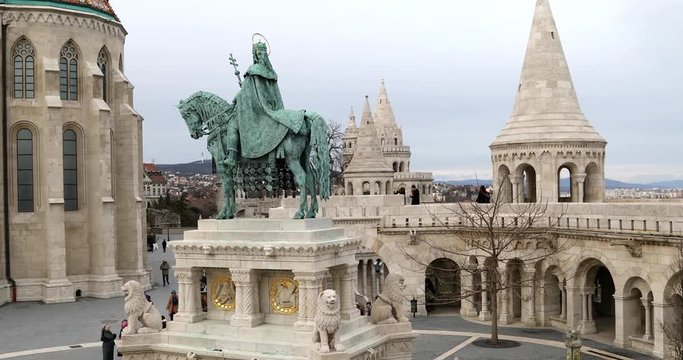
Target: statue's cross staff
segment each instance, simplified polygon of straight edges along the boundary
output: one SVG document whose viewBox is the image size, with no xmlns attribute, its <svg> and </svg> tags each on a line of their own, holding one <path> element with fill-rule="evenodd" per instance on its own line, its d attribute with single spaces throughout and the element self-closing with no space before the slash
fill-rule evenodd
<svg viewBox="0 0 683 360">
<path fill-rule="evenodd" d="M 229 60 L 230 60 L 230 64 L 234 67 L 235 71 L 234 73 L 236 76 L 238 80 L 238 83 L 241 88 L 242 85 L 242 80 L 240 76 L 240 72 L 238 69 L 238 65 L 236 59 L 234 58 L 232 53 L 230 53 Z"/>
</svg>

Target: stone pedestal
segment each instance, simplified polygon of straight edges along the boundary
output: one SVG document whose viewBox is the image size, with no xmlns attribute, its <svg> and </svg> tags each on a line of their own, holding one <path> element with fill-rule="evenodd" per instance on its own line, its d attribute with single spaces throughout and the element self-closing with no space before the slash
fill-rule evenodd
<svg viewBox="0 0 683 360">
<path fill-rule="evenodd" d="M 357 287 L 357 264 L 354 256 L 361 242 L 359 238 L 346 236 L 344 229 L 332 227 L 331 219 L 295 219 L 261 219 L 200 220 L 198 230 L 185 232 L 183 241 L 173 241 L 169 248 L 175 253 L 176 265 L 173 270 L 178 280 L 179 308 L 174 320 L 168 322 L 167 329 L 159 334 L 125 336 L 119 348 L 127 360 L 145 359 L 149 356 L 176 354 L 180 360 L 191 350 L 201 359 L 262 358 L 275 359 L 363 359 L 369 349 L 380 355 L 372 359 L 411 359 L 413 335 L 409 324 L 372 325 L 368 317 L 361 317 L 355 306 L 355 295 L 353 289 Z M 316 353 L 313 342 L 313 331 L 320 293 L 330 285 L 338 294 L 342 322 L 339 330 L 344 351 L 327 354 Z M 199 285 L 203 270 L 207 273 L 208 312 L 202 312 Z"/>
</svg>

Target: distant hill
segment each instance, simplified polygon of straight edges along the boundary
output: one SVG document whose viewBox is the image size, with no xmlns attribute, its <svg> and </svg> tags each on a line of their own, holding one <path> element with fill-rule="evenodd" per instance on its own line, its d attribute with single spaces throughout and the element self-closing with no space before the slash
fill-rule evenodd
<svg viewBox="0 0 683 360">
<path fill-rule="evenodd" d="M 676 188 L 678 189 L 683 188 L 683 180 L 679 180 L 663 181 L 639 184 L 640 183 L 628 183 L 616 180 L 609 179 L 605 179 L 605 189 L 615 189 L 619 188 L 624 189 L 653 189 L 658 188 L 671 189 Z M 477 185 L 492 186 L 492 180 L 488 179 L 469 179 L 465 180 L 457 180 L 435 181 L 452 185 Z M 569 179 L 567 178 L 561 180 L 561 188 L 564 192 L 569 190 Z"/>
<path fill-rule="evenodd" d="M 157 168 L 164 172 L 175 173 L 186 176 L 191 175 L 198 174 L 202 174 L 206 175 L 211 174 L 211 160 L 209 159 L 202 162 L 201 160 L 188 163 L 176 164 L 156 164 Z"/>
<path fill-rule="evenodd" d="M 200 160 L 188 163 L 174 164 L 156 164 L 157 168 L 164 172 L 177 173 L 181 175 L 211 174 L 211 159 L 202 161 Z M 677 188 L 683 188 L 683 180 L 676 180 L 662 181 L 647 183 L 628 183 L 616 180 L 609 179 L 605 179 L 605 189 L 612 189 L 620 188 L 625 189 L 632 189 Z M 436 180 L 435 182 L 453 185 L 477 185 L 492 186 L 492 179 L 467 179 L 465 180 Z M 569 187 L 569 178 L 561 179 L 561 187 L 563 191 L 568 191 Z"/>
</svg>

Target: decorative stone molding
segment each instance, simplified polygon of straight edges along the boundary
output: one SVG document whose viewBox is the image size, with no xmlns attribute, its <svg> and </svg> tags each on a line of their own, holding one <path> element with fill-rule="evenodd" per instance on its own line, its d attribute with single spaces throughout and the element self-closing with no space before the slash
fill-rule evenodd
<svg viewBox="0 0 683 360">
<path fill-rule="evenodd" d="M 115 25 L 109 24 L 104 21 L 98 19 L 95 15 L 81 14 L 71 14 L 59 9 L 53 9 L 49 11 L 30 10 L 10 10 L 3 13 L 3 23 L 41 23 L 64 26 L 70 26 L 80 28 L 85 28 L 91 31 L 95 31 L 116 37 L 122 40 L 125 39 L 126 33 L 120 24 Z"/>
<path fill-rule="evenodd" d="M 618 240 L 616 239 L 610 240 L 610 246 L 617 246 L 624 245 L 633 258 L 642 258 L 642 244 L 634 238 L 629 238 L 625 240 Z"/>
<path fill-rule="evenodd" d="M 290 246 L 272 246 L 268 245 L 264 246 L 210 246 L 210 253 L 214 255 L 260 256 L 288 256 L 315 257 L 325 255 L 331 255 L 346 251 L 355 251 L 361 244 L 361 240 L 357 239 L 335 244 L 316 245 L 292 247 Z M 206 254 L 207 245 L 173 244 L 170 246 L 177 255 L 195 255 Z"/>
</svg>

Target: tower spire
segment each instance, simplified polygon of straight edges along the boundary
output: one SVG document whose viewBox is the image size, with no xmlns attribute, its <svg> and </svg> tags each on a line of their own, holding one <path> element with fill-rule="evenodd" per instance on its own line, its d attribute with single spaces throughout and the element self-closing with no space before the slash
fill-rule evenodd
<svg viewBox="0 0 683 360">
<path fill-rule="evenodd" d="M 361 128 L 370 124 L 374 124 L 374 122 L 371 109 L 369 103 L 368 97 L 366 94 L 365 99 L 364 108 L 362 113 L 361 120 L 361 124 L 360 126 Z"/>
<path fill-rule="evenodd" d="M 511 143 L 561 141 L 604 141 L 587 120 L 580 108 L 559 35 L 548 0 L 537 0 L 531 29 L 515 102 L 513 112 L 505 127 L 491 145 Z"/>
<path fill-rule="evenodd" d="M 350 112 L 349 116 L 349 120 L 348 123 L 347 128 L 352 129 L 356 128 L 355 115 L 353 109 L 353 107 L 352 106 Z"/>
<path fill-rule="evenodd" d="M 389 125 L 395 125 L 395 119 L 385 85 L 384 79 L 382 79 L 380 86 L 377 106 L 375 116 L 378 124 Z"/>
</svg>

